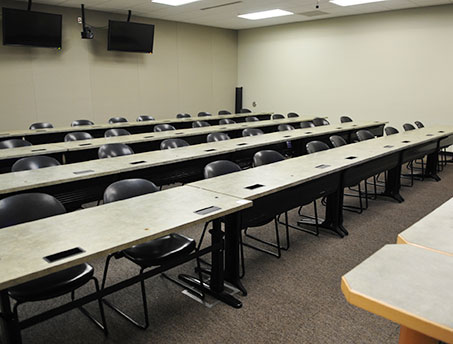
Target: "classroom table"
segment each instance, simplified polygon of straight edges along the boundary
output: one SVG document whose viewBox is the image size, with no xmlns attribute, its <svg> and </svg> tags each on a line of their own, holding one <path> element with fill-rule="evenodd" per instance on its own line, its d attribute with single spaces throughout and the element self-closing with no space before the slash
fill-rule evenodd
<svg viewBox="0 0 453 344">
<path fill-rule="evenodd" d="M 408 244 L 427 249 L 448 255 L 453 256 L 453 198 L 452 198 L 421 219 L 398 235 L 397 243 L 402 244 Z"/>
<path fill-rule="evenodd" d="M 164 268 L 173 267 L 203 254 L 212 253 L 212 269 L 209 287 L 201 288 L 207 293 L 236 308 L 241 307 L 241 302 L 232 296 L 224 292 L 223 265 L 223 236 L 219 220 L 222 216 L 232 222 L 238 222 L 242 211 L 251 206 L 251 202 L 186 186 L 182 186 L 100 206 L 4 228 L 0 232 L 0 241 L 2 245 L 0 256 L 0 308 L 2 315 L 0 322 L 3 326 L 4 343 L 20 343 L 20 335 L 18 328 L 23 329 L 54 316 L 92 301 L 162 272 L 163 268 L 149 270 L 144 273 L 143 277 L 137 276 L 115 284 L 109 285 L 99 293 L 90 294 L 75 301 L 58 307 L 55 311 L 42 313 L 18 322 L 13 316 L 7 289 L 13 286 L 95 259 L 101 258 L 113 253 L 192 226 L 214 220 L 215 224 L 211 233 L 211 246 L 198 252 L 192 253 L 188 259 L 171 263 Z M 51 263 L 47 262 L 44 257 L 72 249 L 81 248 L 84 252 L 62 258 Z"/>
<path fill-rule="evenodd" d="M 453 343 L 453 291 L 451 285 L 453 278 L 453 257 L 411 245 L 386 245 L 346 274 L 341 278 L 341 289 L 347 301 L 351 304 L 390 320 L 401 325 L 399 344 L 437 344 L 439 340 L 449 343 Z"/>
<path fill-rule="evenodd" d="M 152 132 L 155 125 L 160 124 L 168 124 L 172 125 L 177 129 L 191 128 L 194 121 L 206 121 L 212 124 L 217 124 L 220 119 L 232 119 L 238 122 L 245 122 L 245 117 L 257 117 L 260 119 L 270 119 L 273 112 L 261 112 L 257 113 L 222 115 L 218 115 L 206 117 L 176 118 L 148 121 L 136 122 L 134 121 L 128 122 L 97 124 L 91 125 L 70 127 L 72 126 L 43 129 L 29 130 L 13 130 L 0 132 L 0 139 L 25 139 L 33 144 L 37 144 L 57 142 L 62 142 L 66 133 L 81 131 L 88 132 L 94 137 L 103 137 L 106 130 L 114 128 L 122 128 L 127 130 L 132 133 L 141 133 Z"/>
</svg>

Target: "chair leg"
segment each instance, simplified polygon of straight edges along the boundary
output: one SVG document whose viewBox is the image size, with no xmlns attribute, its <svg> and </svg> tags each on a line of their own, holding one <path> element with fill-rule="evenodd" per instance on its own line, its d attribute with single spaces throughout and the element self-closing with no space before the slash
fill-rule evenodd
<svg viewBox="0 0 453 344">
<path fill-rule="evenodd" d="M 276 239 L 277 244 L 269 242 L 268 242 L 247 233 L 247 227 L 244 231 L 244 235 L 249 238 L 256 241 L 269 246 L 277 249 L 277 253 L 274 252 L 260 247 L 249 244 L 250 243 L 243 242 L 242 245 L 259 251 L 276 257 L 279 258 L 281 257 L 281 250 L 279 234 L 278 227 L 278 221 L 276 216 L 274 220 Z"/>
</svg>

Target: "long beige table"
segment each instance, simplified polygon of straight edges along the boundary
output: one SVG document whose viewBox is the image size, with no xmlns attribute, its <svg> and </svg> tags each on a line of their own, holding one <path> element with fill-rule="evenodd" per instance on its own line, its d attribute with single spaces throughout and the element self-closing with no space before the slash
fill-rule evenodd
<svg viewBox="0 0 453 344">
<path fill-rule="evenodd" d="M 409 244 L 448 255 L 453 256 L 453 198 L 452 198 L 404 231 L 399 234 L 397 239 L 397 243 L 402 244 Z"/>
<path fill-rule="evenodd" d="M 224 217 L 238 218 L 241 211 L 251 206 L 251 202 L 186 186 L 182 186 L 130 199 L 5 228 L 0 231 L 0 241 L 2 245 L 0 252 L 0 286 L 1 308 L 3 315 L 0 319 L 5 326 L 4 333 L 8 343 L 18 343 L 17 325 L 24 328 L 38 320 L 44 320 L 46 316 L 24 320 L 18 325 L 11 312 L 7 288 L 23 283 L 48 274 L 105 256 L 109 254 L 183 229 L 187 227 Z M 213 266 L 209 292 L 221 300 L 239 308 L 242 303 L 223 292 L 223 238 L 218 220 L 212 233 L 212 248 L 206 252 L 213 252 Z M 136 277 L 105 288 L 101 295 L 94 294 L 84 297 L 71 307 L 74 308 L 137 282 Z M 49 263 L 44 257 L 68 250 L 79 247 L 84 252 Z"/>
<path fill-rule="evenodd" d="M 453 290 L 451 286 L 453 279 L 453 257 L 410 245 L 386 245 L 370 257 L 342 277 L 341 288 L 346 299 L 351 304 L 388 319 L 401 325 L 400 338 L 400 344 L 436 344 L 438 339 L 448 343 L 453 343 Z"/>
</svg>

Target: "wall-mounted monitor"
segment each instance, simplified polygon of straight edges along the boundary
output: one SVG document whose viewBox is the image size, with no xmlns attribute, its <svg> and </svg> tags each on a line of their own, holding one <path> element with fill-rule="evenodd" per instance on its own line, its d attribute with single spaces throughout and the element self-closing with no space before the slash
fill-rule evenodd
<svg viewBox="0 0 453 344">
<path fill-rule="evenodd" d="M 41 47 L 61 48 L 62 28 L 62 15 L 31 11 L 7 8 L 2 8 L 3 28 L 3 45 L 25 45 Z"/>
<path fill-rule="evenodd" d="M 109 20 L 108 37 L 108 50 L 131 52 L 153 53 L 154 31 L 154 25 L 130 22 L 118 21 Z"/>
</svg>

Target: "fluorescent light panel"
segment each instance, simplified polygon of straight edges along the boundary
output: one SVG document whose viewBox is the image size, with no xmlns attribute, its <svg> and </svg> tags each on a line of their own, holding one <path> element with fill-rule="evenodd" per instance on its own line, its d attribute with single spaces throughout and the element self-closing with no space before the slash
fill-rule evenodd
<svg viewBox="0 0 453 344">
<path fill-rule="evenodd" d="M 238 15 L 238 17 L 251 20 L 255 20 L 284 16 L 289 15 L 293 15 L 294 13 L 288 11 L 277 9 L 272 9 L 274 10 L 269 10 L 265 11 L 250 13 L 246 14 Z"/>
<path fill-rule="evenodd" d="M 359 5 L 363 4 L 379 2 L 385 1 L 387 0 L 330 0 L 330 2 L 340 6 L 348 6 Z"/>
<path fill-rule="evenodd" d="M 183 5 L 194 2 L 198 1 L 200 0 L 152 0 L 152 2 L 157 3 L 173 6 L 178 6 Z"/>
</svg>

